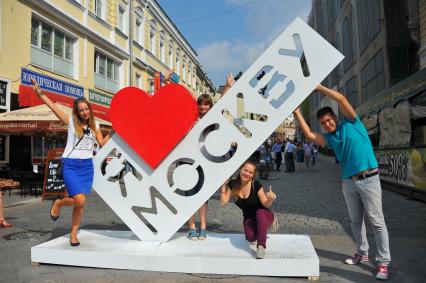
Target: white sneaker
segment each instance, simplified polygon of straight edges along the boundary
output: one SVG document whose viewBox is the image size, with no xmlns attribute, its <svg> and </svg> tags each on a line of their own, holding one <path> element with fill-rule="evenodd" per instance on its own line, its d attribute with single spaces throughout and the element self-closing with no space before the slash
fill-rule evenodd
<svg viewBox="0 0 426 283">
<path fill-rule="evenodd" d="M 257 247 L 257 251 L 256 258 L 259 259 L 264 259 L 265 257 L 265 250 L 263 246 L 259 245 Z"/>
</svg>

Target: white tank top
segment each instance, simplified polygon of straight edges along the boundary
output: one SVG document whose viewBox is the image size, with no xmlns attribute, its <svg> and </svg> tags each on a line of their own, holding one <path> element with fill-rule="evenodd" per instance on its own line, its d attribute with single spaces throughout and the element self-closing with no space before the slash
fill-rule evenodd
<svg viewBox="0 0 426 283">
<path fill-rule="evenodd" d="M 94 143 L 96 142 L 96 134 L 89 128 L 91 134 L 84 134 L 82 139 L 74 150 L 73 149 L 75 145 L 79 140 L 81 138 L 76 135 L 75 128 L 73 121 L 72 116 L 70 116 L 68 127 L 68 131 L 67 142 L 65 149 L 62 156 L 64 158 L 71 158 L 84 159 L 93 158 Z M 99 124 L 96 120 L 96 129 L 99 129 Z"/>
</svg>

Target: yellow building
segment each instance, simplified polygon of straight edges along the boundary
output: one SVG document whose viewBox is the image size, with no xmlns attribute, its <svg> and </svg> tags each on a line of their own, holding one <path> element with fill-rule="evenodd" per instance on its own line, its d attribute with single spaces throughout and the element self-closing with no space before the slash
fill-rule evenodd
<svg viewBox="0 0 426 283">
<path fill-rule="evenodd" d="M 0 112 L 14 110 L 23 106 L 32 106 L 35 100 L 31 97 L 29 80 L 36 77 L 45 91 L 51 92 L 64 104 L 77 97 L 84 95 L 93 103 L 100 117 L 106 119 L 110 101 L 117 90 L 130 85 L 138 87 L 148 92 L 153 92 L 155 75 L 159 73 L 167 73 L 170 69 L 174 70 L 172 81 L 182 83 L 195 97 L 207 89 L 213 94 L 215 89 L 203 72 L 197 72 L 199 66 L 196 53 L 171 20 L 155 0 L 0 0 L 0 82 L 7 102 Z M 11 166 L 21 167 L 35 162 L 34 158 L 38 155 L 40 139 L 44 141 L 44 135 L 31 135 L 27 133 L 21 138 L 11 136 L 10 161 L 23 164 L 11 164 Z M 13 156 L 12 144 L 21 148 L 30 148 L 30 152 Z M 10 139 L 5 131 L 0 128 L 0 138 Z M 210 87 L 197 89 L 197 84 Z M 197 73 L 204 74 L 199 78 Z"/>
</svg>

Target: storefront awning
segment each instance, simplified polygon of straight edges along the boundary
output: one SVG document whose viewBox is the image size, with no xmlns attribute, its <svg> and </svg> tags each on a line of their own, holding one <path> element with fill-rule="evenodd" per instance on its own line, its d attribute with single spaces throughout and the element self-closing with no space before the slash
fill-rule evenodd
<svg viewBox="0 0 426 283">
<path fill-rule="evenodd" d="M 19 85 L 19 95 L 18 93 L 19 105 L 22 107 L 31 106 L 35 106 L 44 104 L 42 100 L 38 96 L 32 88 L 34 87 L 23 84 Z M 53 101 L 68 107 L 72 108 L 73 104 L 74 98 L 69 97 L 51 92 L 44 90 L 43 89 L 43 93 L 49 97 Z M 103 120 L 109 121 L 109 108 L 104 106 L 99 105 L 91 102 L 92 109 L 95 116 Z"/>
<path fill-rule="evenodd" d="M 54 113 L 49 109 L 47 105 L 44 104 L 36 106 L 4 113 L 0 114 L 0 133 L 12 133 L 35 132 L 47 131 L 52 132 L 67 132 L 67 126 L 60 122 Z M 112 124 L 109 122 L 102 119 L 96 118 L 100 125 L 102 131 L 110 131 Z M 56 103 L 59 108 L 69 115 L 72 115 L 72 108 Z"/>
</svg>

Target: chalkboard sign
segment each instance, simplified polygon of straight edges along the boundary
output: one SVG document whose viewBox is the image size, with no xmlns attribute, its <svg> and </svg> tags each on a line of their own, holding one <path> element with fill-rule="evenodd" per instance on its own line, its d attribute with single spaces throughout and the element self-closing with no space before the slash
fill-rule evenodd
<svg viewBox="0 0 426 283">
<path fill-rule="evenodd" d="M 54 193 L 58 192 L 62 192 L 65 190 L 65 186 L 62 179 L 57 177 L 57 168 L 58 168 L 61 161 L 60 159 L 56 159 L 48 161 L 47 166 L 48 169 L 46 173 L 46 179 L 45 192 Z"/>
<path fill-rule="evenodd" d="M 56 174 L 64 148 L 59 148 L 57 149 L 53 149 L 49 151 L 47 157 L 45 175 L 43 191 L 43 200 L 47 196 L 51 195 L 54 196 L 64 196 L 67 194 L 65 185 L 63 182 L 63 180 L 57 177 Z"/>
</svg>

